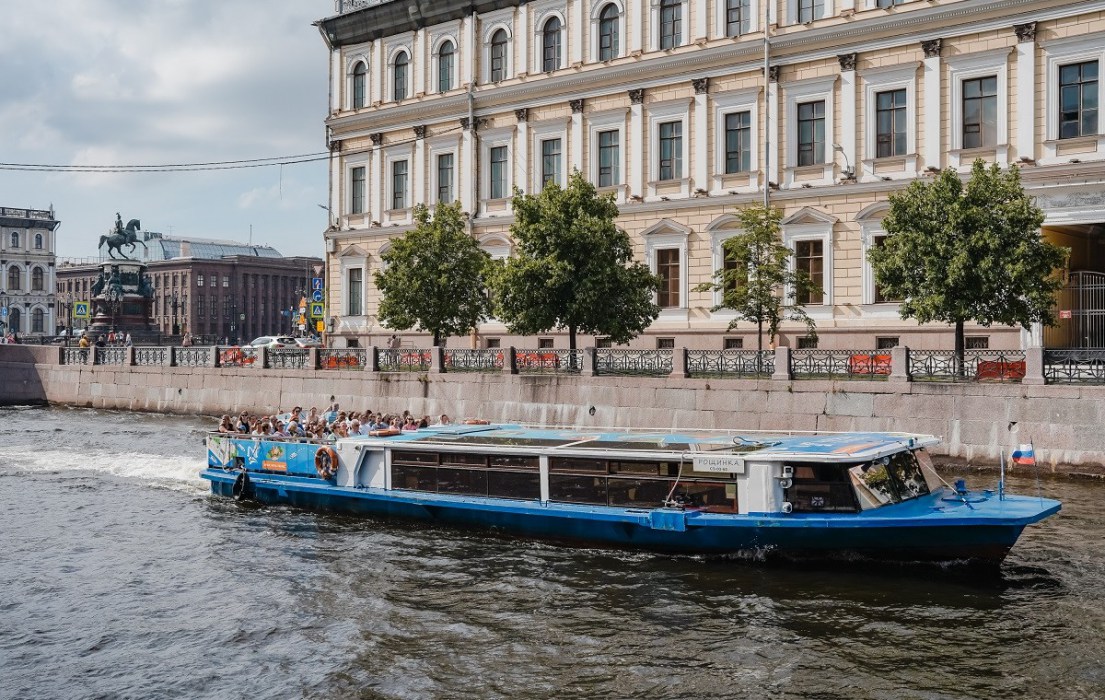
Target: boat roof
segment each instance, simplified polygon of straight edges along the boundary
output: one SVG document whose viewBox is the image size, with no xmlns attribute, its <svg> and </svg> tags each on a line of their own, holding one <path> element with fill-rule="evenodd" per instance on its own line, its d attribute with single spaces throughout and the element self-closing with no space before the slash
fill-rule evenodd
<svg viewBox="0 0 1105 700">
<path fill-rule="evenodd" d="M 851 462 L 872 459 L 902 451 L 937 444 L 939 440 L 935 436 L 893 432 L 789 432 L 716 430 L 658 431 L 605 428 L 594 429 L 533 427 L 517 424 L 457 425 L 431 426 L 387 437 L 357 436 L 340 441 L 369 442 L 388 446 L 432 450 L 447 449 L 562 454 L 622 453 L 626 455 L 656 458 L 657 455 L 676 458 L 685 453 L 729 455 L 778 461 L 792 459 L 814 461 Z"/>
</svg>

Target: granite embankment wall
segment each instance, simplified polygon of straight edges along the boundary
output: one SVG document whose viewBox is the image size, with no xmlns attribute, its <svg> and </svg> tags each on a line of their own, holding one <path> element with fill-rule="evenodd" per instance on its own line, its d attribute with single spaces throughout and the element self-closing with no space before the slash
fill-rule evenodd
<svg viewBox="0 0 1105 700">
<path fill-rule="evenodd" d="M 944 438 L 941 454 L 978 463 L 995 463 L 1000 450 L 1033 439 L 1040 462 L 1052 471 L 1105 474 L 1105 387 L 1044 385 L 863 381 L 698 379 L 597 376 L 434 373 L 383 373 L 358 371 L 60 364 L 57 347 L 0 346 L 0 404 L 47 403 L 119 409 L 215 415 L 243 410 L 265 413 L 291 409 L 293 405 L 326 407 L 333 399 L 346 408 L 398 411 L 544 424 L 670 428 L 727 428 L 812 431 L 891 430 L 930 433 Z"/>
</svg>

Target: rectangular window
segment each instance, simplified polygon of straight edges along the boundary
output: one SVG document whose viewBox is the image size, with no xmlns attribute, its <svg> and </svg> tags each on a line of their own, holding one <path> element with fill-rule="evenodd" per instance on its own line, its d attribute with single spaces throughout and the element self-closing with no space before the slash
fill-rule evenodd
<svg viewBox="0 0 1105 700">
<path fill-rule="evenodd" d="M 735 37 L 749 32 L 751 15 L 750 10 L 750 0 L 726 0 L 726 16 L 725 20 L 726 36 L 731 37 Z"/>
<path fill-rule="evenodd" d="M 595 339 L 595 348 L 612 348 L 612 343 L 611 338 L 607 337 L 603 337 Z"/>
<path fill-rule="evenodd" d="M 657 349 L 675 349 L 675 339 L 670 337 L 664 337 L 662 338 L 657 338 Z"/>
<path fill-rule="evenodd" d="M 562 153 L 561 138 L 543 140 L 541 143 L 542 154 L 541 185 L 542 190 L 547 183 L 552 182 L 559 184 L 561 183 L 561 157 Z"/>
<path fill-rule="evenodd" d="M 198 275 L 197 276 L 197 287 L 203 287 L 204 285 L 204 277 L 202 274 Z"/>
<path fill-rule="evenodd" d="M 823 287 L 824 277 L 823 240 L 818 240 L 796 241 L 795 252 L 795 262 L 796 270 L 807 274 L 811 282 L 819 288 Z M 805 305 L 823 304 L 823 291 L 808 291 L 798 296 L 797 303 Z"/>
<path fill-rule="evenodd" d="M 970 350 L 982 350 L 989 349 L 989 336 L 965 336 L 965 349 Z"/>
<path fill-rule="evenodd" d="M 657 302 L 661 308 L 678 308 L 680 304 L 680 251 L 676 249 L 661 249 L 656 252 L 657 268 L 657 274 L 662 280 Z"/>
<path fill-rule="evenodd" d="M 962 147 L 966 149 L 970 148 L 993 147 L 997 142 L 997 76 L 982 77 L 962 81 L 962 105 L 963 113 L 962 136 Z"/>
<path fill-rule="evenodd" d="M 682 0 L 660 0 L 660 50 L 675 48 L 681 44 L 682 34 Z"/>
<path fill-rule="evenodd" d="M 876 101 L 876 146 L 877 158 L 905 155 L 907 146 L 907 101 L 906 90 L 903 88 L 894 90 L 877 93 L 875 97 Z"/>
<path fill-rule="evenodd" d="M 798 167 L 825 163 L 825 101 L 820 101 L 797 104 L 798 132 Z"/>
<path fill-rule="evenodd" d="M 454 201 L 453 187 L 454 177 L 454 155 L 451 153 L 437 155 L 437 201 L 441 203 L 450 203 Z"/>
<path fill-rule="evenodd" d="M 538 338 L 538 349 L 552 349 L 554 346 L 554 340 L 551 338 Z"/>
<path fill-rule="evenodd" d="M 620 153 L 619 132 L 615 130 L 598 132 L 599 149 L 598 170 L 598 187 L 604 187 L 614 186 L 620 183 Z"/>
<path fill-rule="evenodd" d="M 731 174 L 751 171 L 751 166 L 751 113 L 746 111 L 725 115 L 725 174 Z"/>
<path fill-rule="evenodd" d="M 879 8 L 889 8 L 898 5 L 902 4 L 907 0 L 877 0 L 876 6 Z"/>
<path fill-rule="evenodd" d="M 452 89 L 452 82 L 454 58 L 454 54 L 451 43 L 446 45 L 448 50 L 443 49 L 439 52 L 438 61 L 438 91 L 444 93 Z"/>
<path fill-rule="evenodd" d="M 501 346 L 501 339 L 497 338 L 486 338 L 485 341 L 485 347 L 488 349 L 499 349 Z"/>
<path fill-rule="evenodd" d="M 659 124 L 659 132 L 660 144 L 658 180 L 663 181 L 679 179 L 682 177 L 682 122 L 667 122 Z"/>
<path fill-rule="evenodd" d="M 490 149 L 490 199 L 501 199 L 507 197 L 507 169 L 508 165 L 507 150 L 507 146 L 498 146 Z"/>
<path fill-rule="evenodd" d="M 896 336 L 892 337 L 876 337 L 876 349 L 881 350 L 891 349 L 895 347 L 899 346 L 899 337 Z"/>
<path fill-rule="evenodd" d="M 811 22 L 823 16 L 824 12 L 824 0 L 798 0 L 798 23 L 805 23 Z"/>
<path fill-rule="evenodd" d="M 223 288 L 228 288 L 230 280 L 229 276 L 224 275 L 222 279 L 222 284 Z"/>
<path fill-rule="evenodd" d="M 206 318 L 206 313 L 205 296 L 201 294 L 197 294 L 197 311 L 199 318 Z"/>
<path fill-rule="evenodd" d="M 1065 139 L 1098 134 L 1097 112 L 1098 108 L 1098 61 L 1088 61 L 1080 63 L 1067 65 L 1059 67 L 1059 139 Z"/>
<path fill-rule="evenodd" d="M 797 349 L 817 349 L 818 345 L 818 338 L 814 337 L 802 336 L 797 339 Z"/>
<path fill-rule="evenodd" d="M 399 210 L 407 208 L 407 194 L 408 164 L 406 160 L 399 160 L 392 163 L 392 210 Z"/>
<path fill-rule="evenodd" d="M 366 168 L 362 166 L 352 168 L 351 177 L 352 182 L 351 199 L 351 214 L 361 214 L 365 213 L 365 192 Z"/>
<path fill-rule="evenodd" d="M 348 271 L 348 297 L 347 314 L 351 316 L 358 316 L 362 315 L 362 292 L 363 270 L 360 268 L 353 268 Z"/>
<path fill-rule="evenodd" d="M 723 338 L 723 350 L 738 350 L 743 349 L 743 338 Z"/>
</svg>

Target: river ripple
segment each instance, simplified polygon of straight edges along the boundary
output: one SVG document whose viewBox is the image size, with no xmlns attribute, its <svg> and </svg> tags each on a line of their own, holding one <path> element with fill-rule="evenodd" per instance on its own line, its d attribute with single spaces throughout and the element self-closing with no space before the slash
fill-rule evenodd
<svg viewBox="0 0 1105 700">
<path fill-rule="evenodd" d="M 418 524 L 341 517 L 213 499 L 196 473 L 203 467 L 205 419 L 54 408 L 0 410 L 5 429 L 0 460 L 0 698 L 591 698 L 1094 698 L 1105 697 L 1105 487 L 1097 483 L 1044 481 L 1039 492 L 1065 502 L 1061 516 L 1028 530 L 995 580 L 965 580 L 930 570 L 892 572 L 777 567 L 554 545 Z M 1012 490 L 1036 493 L 1031 479 L 1013 479 Z"/>
</svg>

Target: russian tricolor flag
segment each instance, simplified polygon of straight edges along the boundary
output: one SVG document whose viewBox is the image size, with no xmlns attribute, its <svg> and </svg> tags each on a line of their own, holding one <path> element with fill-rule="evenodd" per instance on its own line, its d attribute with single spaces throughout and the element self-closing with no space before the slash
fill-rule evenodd
<svg viewBox="0 0 1105 700">
<path fill-rule="evenodd" d="M 1015 464 L 1022 465 L 1031 466 L 1035 465 L 1035 458 L 1033 444 L 1021 444 L 1019 448 L 1012 453 L 1012 460 Z"/>
</svg>

